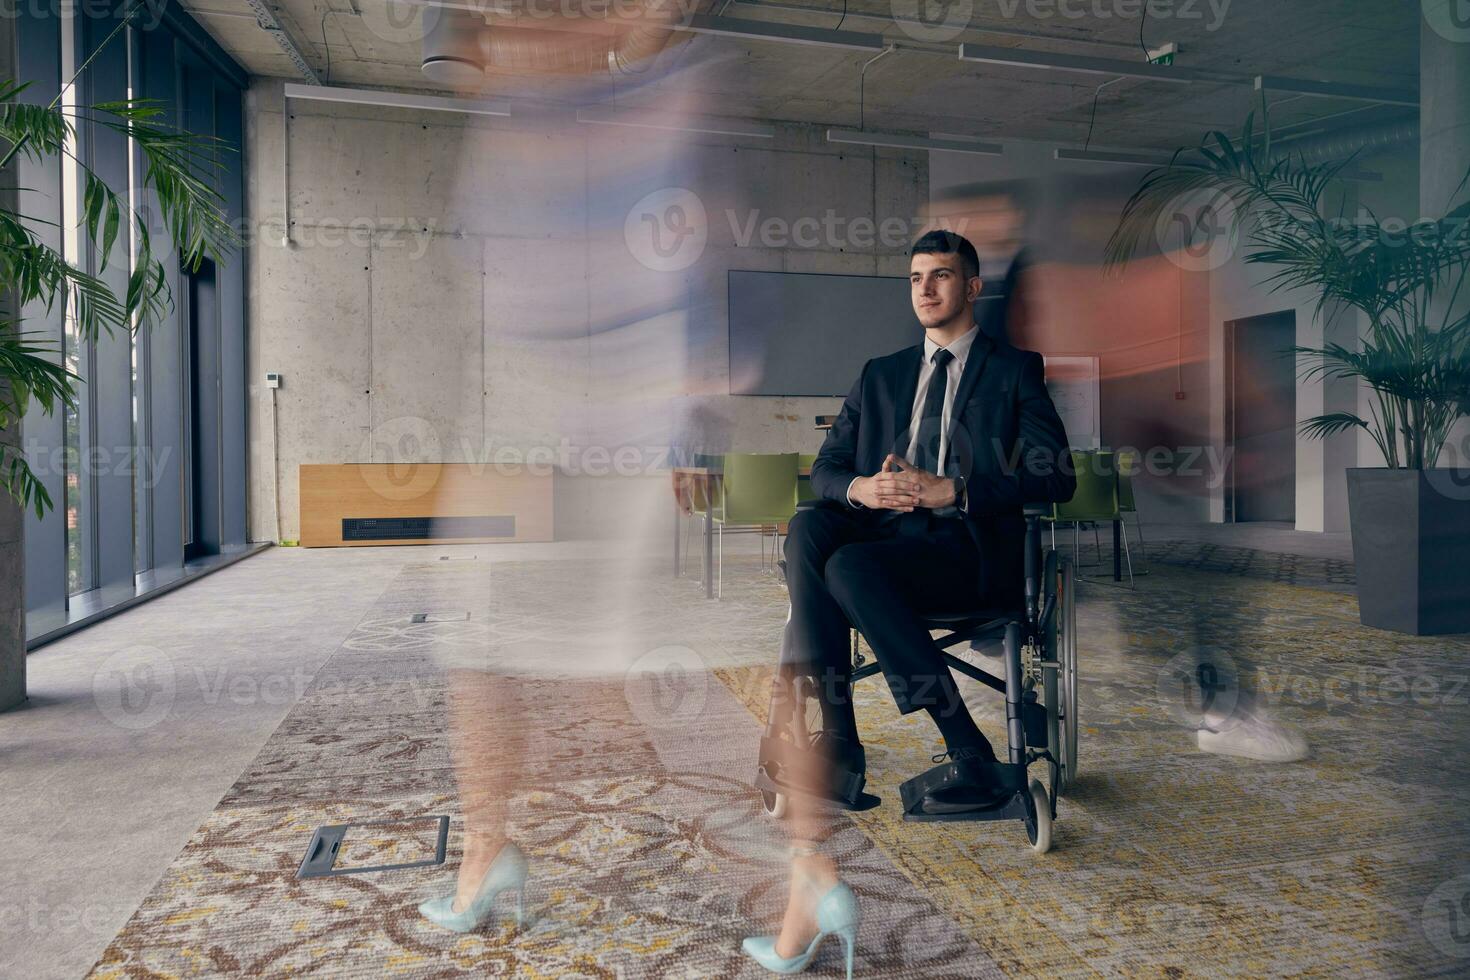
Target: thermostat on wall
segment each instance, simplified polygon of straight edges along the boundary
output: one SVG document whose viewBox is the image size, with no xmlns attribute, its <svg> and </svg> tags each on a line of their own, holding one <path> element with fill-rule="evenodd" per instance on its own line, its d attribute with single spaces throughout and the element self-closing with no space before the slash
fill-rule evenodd
<svg viewBox="0 0 1470 980">
<path fill-rule="evenodd" d="M 281 375 L 278 373 L 267 373 L 265 377 L 267 388 L 279 388 L 281 384 Z"/>
</svg>

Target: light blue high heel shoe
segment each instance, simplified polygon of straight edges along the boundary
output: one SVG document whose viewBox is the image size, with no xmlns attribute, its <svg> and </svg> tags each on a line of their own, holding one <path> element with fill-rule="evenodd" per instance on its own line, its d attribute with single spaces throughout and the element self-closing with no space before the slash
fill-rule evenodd
<svg viewBox="0 0 1470 980">
<path fill-rule="evenodd" d="M 819 899 L 816 908 L 816 921 L 819 931 L 806 950 L 792 957 L 780 957 L 775 950 L 777 936 L 747 937 L 741 947 L 755 961 L 772 972 L 779 974 L 793 974 L 801 972 L 809 965 L 822 941 L 829 933 L 840 936 L 845 945 L 847 979 L 852 979 L 855 942 L 860 915 L 856 896 L 845 883 L 838 882 Z M 815 887 L 810 879 L 804 879 L 805 886 L 809 891 Z"/>
<path fill-rule="evenodd" d="M 427 900 L 419 906 L 420 914 L 437 925 L 461 933 L 472 931 L 489 915 L 496 897 L 503 892 L 515 890 L 517 897 L 515 916 L 518 928 L 524 921 L 524 892 L 528 869 L 528 863 L 524 854 L 513 842 L 507 841 L 487 870 L 473 898 L 463 911 L 453 911 L 456 892 Z"/>
</svg>

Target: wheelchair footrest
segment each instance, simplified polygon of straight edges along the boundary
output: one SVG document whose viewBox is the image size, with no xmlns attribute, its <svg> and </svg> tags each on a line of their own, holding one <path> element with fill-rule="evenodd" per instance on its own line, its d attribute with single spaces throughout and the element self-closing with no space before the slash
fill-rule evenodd
<svg viewBox="0 0 1470 980">
<path fill-rule="evenodd" d="M 992 806 L 956 813 L 928 813 L 923 810 L 923 800 L 927 794 L 956 782 L 960 779 L 957 764 L 947 761 L 902 783 L 900 789 L 905 821 L 927 822 L 988 821 L 1011 819 L 1025 819 L 1027 812 L 1026 766 L 1018 764 L 1003 763 L 998 766 L 1003 773 L 1006 789 L 1011 791 Z"/>
<path fill-rule="evenodd" d="M 864 792 L 865 774 L 835 767 L 829 759 L 797 746 L 782 738 L 767 736 L 761 739 L 759 762 L 754 784 L 761 791 L 787 794 L 798 793 L 828 802 L 845 810 L 862 811 L 878 806 L 882 801 L 879 797 Z M 801 769 L 804 765 L 821 773 L 826 778 L 815 787 L 802 784 L 786 775 Z"/>
</svg>

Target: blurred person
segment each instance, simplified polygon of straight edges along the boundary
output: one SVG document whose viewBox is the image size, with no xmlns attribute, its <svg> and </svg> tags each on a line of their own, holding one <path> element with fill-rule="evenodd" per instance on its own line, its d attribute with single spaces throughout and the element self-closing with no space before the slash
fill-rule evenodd
<svg viewBox="0 0 1470 980">
<path fill-rule="evenodd" d="M 1305 759 L 1310 749 L 1300 729 L 1274 717 L 1256 690 L 1254 666 L 1239 662 L 1227 652 L 1217 651 L 1205 641 L 1205 611 L 1196 605 L 1195 622 L 1196 642 L 1191 660 L 1193 672 L 1186 682 L 1186 703 L 1197 706 L 1190 712 L 1189 723 L 1196 727 L 1195 742 L 1201 751 L 1265 762 L 1285 763 Z"/>
<path fill-rule="evenodd" d="M 852 706 L 848 630 L 858 627 L 873 650 L 901 713 L 927 711 L 944 742 L 954 776 L 925 795 L 921 805 L 927 813 L 962 813 L 993 806 L 1009 795 L 990 742 L 981 733 L 919 615 L 922 611 L 973 607 L 987 602 L 1019 604 L 1024 578 L 1024 504 L 1070 499 L 1076 480 L 1060 458 L 1067 450 L 1066 433 L 1044 386 L 1041 356 L 995 344 L 976 325 L 974 306 L 983 286 L 974 245 L 953 232 L 935 231 L 922 236 L 911 249 L 911 301 L 925 335 L 921 344 L 868 362 L 841 409 L 812 468 L 812 487 L 826 504 L 795 514 L 784 549 L 791 602 L 787 669 L 813 678 L 823 722 L 799 774 L 790 801 L 809 808 L 847 773 L 861 776 L 866 764 Z M 829 859 L 819 854 L 814 823 L 806 810 L 792 822 L 792 887 L 780 935 L 746 939 L 745 951 L 774 972 L 792 973 L 805 968 L 825 934 L 855 934 L 858 904 Z"/>
<path fill-rule="evenodd" d="M 1020 347 L 1028 342 L 1028 332 L 1036 312 L 1036 299 L 1032 294 L 1037 286 L 1029 251 L 1024 247 L 1015 253 L 1004 274 L 993 291 L 987 290 L 982 293 L 978 321 L 983 334 L 998 344 Z"/>
<path fill-rule="evenodd" d="M 518 700 L 510 680 L 485 670 L 457 669 L 449 671 L 450 693 L 451 751 L 464 819 L 464 845 L 455 890 L 422 903 L 418 911 L 434 924 L 461 933 L 474 930 L 489 917 L 500 895 L 514 894 L 516 925 L 524 924 L 524 893 L 529 867 L 525 854 L 507 835 L 506 810 L 513 793 L 523 754 L 516 722 L 520 717 Z"/>
<path fill-rule="evenodd" d="M 1189 707 L 1181 716 L 1192 729 L 1196 746 L 1202 751 L 1268 762 L 1291 762 L 1305 757 L 1309 749 L 1301 731 L 1273 717 L 1256 691 L 1254 667 L 1246 658 L 1212 650 L 1205 635 L 1205 607 L 1195 606 L 1195 641 L 1185 677 L 1180 678 L 1186 690 L 1181 696 Z M 1016 252 L 999 284 L 979 318 L 982 331 L 997 343 L 1015 345 L 1031 343 L 1038 331 L 1038 276 L 1030 248 L 1023 247 Z M 990 655 L 979 663 L 990 672 L 1000 675 L 999 648 L 993 644 L 975 651 Z M 1170 432 L 1154 434 L 1156 445 L 1179 444 L 1191 437 Z"/>
</svg>

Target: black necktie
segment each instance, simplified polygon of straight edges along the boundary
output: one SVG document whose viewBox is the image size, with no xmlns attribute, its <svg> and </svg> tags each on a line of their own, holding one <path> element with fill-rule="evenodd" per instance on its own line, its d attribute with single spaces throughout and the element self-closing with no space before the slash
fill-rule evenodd
<svg viewBox="0 0 1470 980">
<path fill-rule="evenodd" d="M 947 365 L 955 358 L 947 349 L 939 348 L 933 356 L 934 369 L 929 379 L 919 423 L 919 436 L 915 449 L 914 465 L 930 473 L 939 474 L 939 455 L 942 432 L 943 411 L 948 379 Z"/>
</svg>

